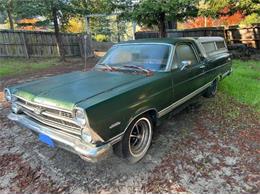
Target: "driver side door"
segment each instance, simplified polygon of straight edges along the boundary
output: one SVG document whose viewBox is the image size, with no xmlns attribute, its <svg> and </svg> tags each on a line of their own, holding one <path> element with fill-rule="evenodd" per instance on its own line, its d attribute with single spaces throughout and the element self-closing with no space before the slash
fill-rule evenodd
<svg viewBox="0 0 260 195">
<path fill-rule="evenodd" d="M 201 86 L 201 76 L 203 75 L 205 66 L 201 63 L 200 59 L 193 43 L 186 42 L 188 43 L 180 43 L 176 45 L 176 47 L 173 62 L 172 78 L 173 92 L 174 101 L 177 101 L 187 96 L 193 92 Z"/>
</svg>

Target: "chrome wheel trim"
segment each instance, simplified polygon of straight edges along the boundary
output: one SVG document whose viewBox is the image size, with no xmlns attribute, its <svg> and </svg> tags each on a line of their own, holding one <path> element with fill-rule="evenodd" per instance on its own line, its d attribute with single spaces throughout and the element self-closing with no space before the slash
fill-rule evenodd
<svg viewBox="0 0 260 195">
<path fill-rule="evenodd" d="M 144 156 L 148 149 L 150 145 L 152 137 L 152 126 L 150 120 L 144 117 L 136 121 L 132 128 L 130 132 L 128 143 L 129 149 L 130 154 L 136 158 Z"/>
</svg>

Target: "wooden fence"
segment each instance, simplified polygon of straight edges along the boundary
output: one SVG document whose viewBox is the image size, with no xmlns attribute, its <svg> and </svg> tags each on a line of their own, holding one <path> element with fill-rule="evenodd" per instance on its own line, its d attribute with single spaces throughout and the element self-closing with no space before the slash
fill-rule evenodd
<svg viewBox="0 0 260 195">
<path fill-rule="evenodd" d="M 56 57 L 60 56 L 59 50 L 57 44 L 56 38 L 54 32 L 48 32 L 26 31 L 20 31 L 0 30 L 0 57 L 27 57 L 25 58 L 33 57 Z M 91 47 L 90 37 L 86 36 L 86 41 L 84 40 L 84 36 L 80 34 L 76 34 L 62 33 L 61 36 L 62 42 L 65 52 L 65 56 L 70 57 L 78 56 L 82 56 L 82 58 L 85 54 L 89 56 L 93 54 Z"/>
<path fill-rule="evenodd" d="M 220 36 L 225 38 L 228 44 L 241 43 L 242 43 L 250 47 L 260 49 L 260 24 L 256 24 L 255 26 L 249 27 L 244 28 L 232 27 L 227 28 L 221 27 L 199 28 L 182 30 L 168 30 L 167 32 L 167 36 L 170 37 L 191 37 L 212 36 Z M 155 32 L 137 32 L 136 34 L 136 38 L 138 39 L 143 38 L 157 38 L 159 33 Z"/>
</svg>

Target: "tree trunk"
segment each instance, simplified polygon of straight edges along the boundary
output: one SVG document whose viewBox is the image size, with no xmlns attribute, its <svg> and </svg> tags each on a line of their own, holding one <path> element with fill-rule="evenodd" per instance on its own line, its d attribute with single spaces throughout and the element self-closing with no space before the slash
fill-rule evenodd
<svg viewBox="0 0 260 195">
<path fill-rule="evenodd" d="M 65 52 L 62 41 L 59 28 L 57 13 L 57 11 L 56 7 L 52 7 L 52 11 L 53 21 L 54 25 L 55 33 L 56 38 L 59 51 L 61 59 L 61 61 L 65 61 Z"/>
<path fill-rule="evenodd" d="M 165 22 L 166 22 L 165 20 L 166 16 L 165 18 L 165 13 L 161 13 L 159 16 L 158 24 L 159 32 L 159 37 L 161 38 L 166 37 L 167 33 L 166 35 L 166 27 Z"/>
<path fill-rule="evenodd" d="M 168 29 L 177 29 L 177 21 L 175 20 L 171 20 L 173 21 L 168 21 Z"/>
<path fill-rule="evenodd" d="M 13 7 L 12 2 L 11 0 L 8 4 L 7 11 L 9 21 L 10 27 L 10 29 L 14 30 L 14 25 L 12 13 L 12 5 Z"/>
</svg>

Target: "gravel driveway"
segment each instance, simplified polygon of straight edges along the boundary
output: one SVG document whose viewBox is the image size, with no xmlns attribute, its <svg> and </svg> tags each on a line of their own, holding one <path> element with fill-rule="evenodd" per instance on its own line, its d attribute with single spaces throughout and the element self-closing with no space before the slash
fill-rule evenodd
<svg viewBox="0 0 260 195">
<path fill-rule="evenodd" d="M 217 97 L 211 99 L 199 98 L 195 102 L 178 114 L 164 121 L 156 130 L 151 148 L 145 158 L 135 165 L 130 165 L 112 154 L 108 159 L 95 164 L 89 163 L 82 160 L 77 156 L 61 149 L 52 149 L 38 141 L 36 137 L 30 131 L 19 127 L 5 118 L 9 111 L 8 105 L 3 99 L 3 93 L 0 92 L 0 189 L 0 193 L 103 193 L 132 193 L 136 192 L 143 193 L 149 192 L 160 193 L 177 193 L 181 192 L 200 193 L 260 193 L 260 128 L 259 113 L 255 113 L 252 109 L 235 101 L 224 94 L 218 93 Z"/>
</svg>

